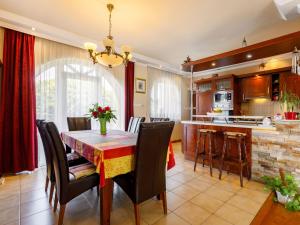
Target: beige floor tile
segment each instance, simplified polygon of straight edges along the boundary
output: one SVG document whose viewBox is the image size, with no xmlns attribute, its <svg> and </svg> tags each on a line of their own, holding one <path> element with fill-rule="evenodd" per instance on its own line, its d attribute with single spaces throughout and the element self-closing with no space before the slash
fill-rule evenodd
<svg viewBox="0 0 300 225">
<path fill-rule="evenodd" d="M 228 182 L 226 181 L 221 181 L 217 183 L 216 182 L 215 187 L 221 188 L 221 189 L 235 193 L 239 191 L 240 190 L 241 190 L 240 184 Z"/>
<path fill-rule="evenodd" d="M 254 217 L 255 216 L 242 210 L 236 207 L 232 206 L 228 204 L 224 204 L 220 209 L 216 211 L 215 215 L 216 215 L 231 223 L 235 225 L 249 225 Z"/>
<path fill-rule="evenodd" d="M 141 219 L 147 223 L 149 224 L 153 224 L 154 223 L 164 216 L 162 201 L 151 201 L 146 204 L 144 204 L 141 208 Z"/>
<path fill-rule="evenodd" d="M 254 215 L 256 215 L 256 214 L 261 207 L 261 204 L 252 200 L 251 196 L 245 197 L 246 196 L 235 195 L 235 196 L 231 198 L 228 202 L 228 204 L 232 205 Z"/>
<path fill-rule="evenodd" d="M 182 183 L 172 179 L 173 178 L 167 178 L 166 183 L 166 187 L 167 191 L 170 191 L 184 184 L 182 184 Z"/>
<path fill-rule="evenodd" d="M 224 190 L 221 189 L 215 186 L 212 187 L 207 189 L 208 190 L 203 193 L 206 194 L 212 197 L 225 202 L 226 201 L 230 199 L 234 194 L 234 193 Z"/>
<path fill-rule="evenodd" d="M 171 176 L 172 179 L 181 183 L 185 183 L 192 180 L 193 179 L 195 178 L 192 176 L 186 175 L 182 173 L 178 173 L 178 174 Z"/>
<path fill-rule="evenodd" d="M 188 223 L 176 215 L 172 213 L 169 214 L 165 216 L 155 223 L 153 224 L 156 225 L 186 225 L 190 224 Z"/>
<path fill-rule="evenodd" d="M 182 198 L 171 192 L 167 192 L 167 205 L 168 209 L 172 211 L 176 209 L 180 206 L 186 202 L 187 201 L 183 198 Z"/>
<path fill-rule="evenodd" d="M 224 203 L 223 201 L 213 198 L 206 194 L 201 193 L 194 198 L 190 200 L 193 203 L 210 212 L 213 213 L 219 209 Z"/>
<path fill-rule="evenodd" d="M 263 191 L 251 190 L 246 188 L 242 188 L 241 190 L 237 192 L 237 194 L 242 196 L 247 197 L 251 196 L 251 200 L 252 199 L 260 204 L 261 204 L 266 200 L 269 195 L 270 192 Z"/>
<path fill-rule="evenodd" d="M 211 215 L 208 219 L 203 222 L 203 225 L 230 225 L 232 224 L 227 221 L 215 215 Z"/>
<path fill-rule="evenodd" d="M 5 208 L 1 210 L 0 211 L 0 219 L 1 225 L 4 224 L 5 224 L 19 220 L 19 215 L 20 211 L 19 206 L 15 206 L 10 208 Z"/>
<path fill-rule="evenodd" d="M 252 190 L 263 191 L 264 189 L 264 184 L 254 181 L 251 181 L 247 182 L 244 186 L 244 187 Z"/>
<path fill-rule="evenodd" d="M 1 199 L 0 202 L 0 211 L 7 208 L 11 208 L 17 206 L 19 206 L 20 202 L 20 195 L 18 194 L 14 195 L 13 195 L 6 198 Z"/>
<path fill-rule="evenodd" d="M 21 218 L 21 225 L 52 225 L 56 224 L 57 220 L 58 217 L 53 213 L 51 209 L 49 209 L 32 215 L 24 218 Z"/>
<path fill-rule="evenodd" d="M 21 218 L 26 217 L 27 217 L 36 213 L 38 213 L 45 210 L 49 209 L 51 207 L 49 203 L 47 198 L 44 198 L 34 201 L 21 204 L 20 210 L 20 214 Z"/>
<path fill-rule="evenodd" d="M 203 192 L 207 190 L 208 188 L 212 186 L 212 185 L 206 182 L 204 182 L 198 179 L 194 179 L 190 181 L 185 184 L 186 185 L 191 187 L 201 192 Z"/>
<path fill-rule="evenodd" d="M 200 193 L 200 191 L 194 188 L 187 185 L 182 185 L 178 187 L 171 191 L 175 194 L 181 197 L 186 200 L 189 200 L 196 196 L 196 195 Z"/>
<path fill-rule="evenodd" d="M 219 180 L 217 178 L 208 176 L 206 175 L 203 175 L 199 176 L 195 179 L 199 179 L 199 180 L 208 184 L 213 185 L 219 182 Z"/>
<path fill-rule="evenodd" d="M 44 189 L 45 188 L 42 188 L 37 190 L 25 192 L 24 191 L 21 195 L 21 204 L 24 203 L 37 200 L 42 198 L 46 198 L 48 197 Z M 50 192 L 49 190 L 48 193 Z"/>
<path fill-rule="evenodd" d="M 187 202 L 174 211 L 175 214 L 180 217 L 187 221 L 191 224 L 196 225 L 198 225 L 204 222 L 204 221 L 212 214 L 207 211 L 196 205 L 190 202 Z"/>
</svg>

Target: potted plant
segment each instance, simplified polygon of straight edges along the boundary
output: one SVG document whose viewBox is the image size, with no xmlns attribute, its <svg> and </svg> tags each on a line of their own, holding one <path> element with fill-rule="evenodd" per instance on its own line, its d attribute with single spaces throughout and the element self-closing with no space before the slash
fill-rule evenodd
<svg viewBox="0 0 300 225">
<path fill-rule="evenodd" d="M 274 177 L 266 176 L 262 177 L 263 180 L 265 184 L 266 189 L 272 191 L 276 193 L 276 196 L 274 200 L 286 205 L 286 207 L 291 205 L 293 206 L 298 204 L 299 198 L 295 196 L 298 196 L 298 184 L 295 179 L 291 174 L 285 174 L 282 179 L 279 175 Z M 295 201 L 297 203 L 289 203 Z M 300 201 L 299 203 L 299 210 L 300 208 Z"/>
<path fill-rule="evenodd" d="M 116 117 L 113 112 L 109 106 L 103 107 L 101 107 L 97 102 L 96 104 L 92 104 L 94 105 L 89 109 L 89 114 L 90 118 L 93 118 L 100 122 L 100 131 L 101 135 L 106 135 L 107 131 L 106 125 L 108 124 L 106 123 L 116 119 Z"/>
<path fill-rule="evenodd" d="M 287 90 L 285 86 L 285 89 L 282 94 L 280 98 L 281 107 L 282 109 L 286 107 L 286 111 L 287 110 L 284 114 L 285 114 L 285 119 L 289 120 L 293 120 L 297 119 L 297 112 L 294 112 L 295 109 L 300 106 L 300 99 L 296 94 L 292 92 Z"/>
</svg>

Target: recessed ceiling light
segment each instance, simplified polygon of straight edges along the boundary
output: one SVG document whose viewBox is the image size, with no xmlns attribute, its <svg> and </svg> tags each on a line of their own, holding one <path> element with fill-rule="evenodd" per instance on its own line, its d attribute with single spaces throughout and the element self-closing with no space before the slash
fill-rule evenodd
<svg viewBox="0 0 300 225">
<path fill-rule="evenodd" d="M 37 29 L 34 27 L 31 28 L 33 32 L 34 31 Z"/>
<path fill-rule="evenodd" d="M 213 66 L 216 66 L 216 64 L 217 63 L 213 62 L 212 61 L 211 66 L 215 67 Z"/>
<path fill-rule="evenodd" d="M 251 59 L 252 57 L 252 53 L 251 55 L 250 53 L 246 55 L 247 59 Z"/>
</svg>

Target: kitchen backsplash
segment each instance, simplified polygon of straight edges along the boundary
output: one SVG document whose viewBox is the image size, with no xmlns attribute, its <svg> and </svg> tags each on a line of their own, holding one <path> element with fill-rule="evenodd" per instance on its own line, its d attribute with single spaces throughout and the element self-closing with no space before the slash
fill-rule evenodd
<svg viewBox="0 0 300 225">
<path fill-rule="evenodd" d="M 282 113 L 283 111 L 280 106 L 280 104 L 281 103 L 272 101 L 269 99 L 253 99 L 248 102 L 242 103 L 241 106 L 241 114 L 244 115 L 264 116 L 273 116 L 278 113 Z"/>
</svg>

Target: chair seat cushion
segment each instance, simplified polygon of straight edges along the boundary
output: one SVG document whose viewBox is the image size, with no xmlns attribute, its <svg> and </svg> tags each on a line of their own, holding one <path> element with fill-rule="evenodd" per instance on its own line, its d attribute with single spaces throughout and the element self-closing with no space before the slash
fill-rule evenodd
<svg viewBox="0 0 300 225">
<path fill-rule="evenodd" d="M 67 153 L 67 159 L 68 161 L 72 161 L 80 159 L 82 157 L 80 155 L 74 152 L 75 153 Z"/>
<path fill-rule="evenodd" d="M 69 170 L 69 178 L 70 180 L 74 180 L 89 176 L 95 173 L 96 173 L 96 168 L 93 164 L 89 163 L 83 163 L 85 164 L 81 164 L 74 166 L 70 167 Z"/>
</svg>

